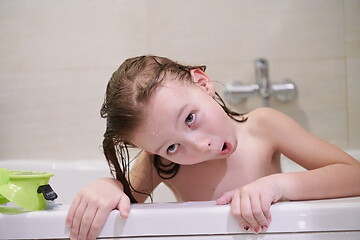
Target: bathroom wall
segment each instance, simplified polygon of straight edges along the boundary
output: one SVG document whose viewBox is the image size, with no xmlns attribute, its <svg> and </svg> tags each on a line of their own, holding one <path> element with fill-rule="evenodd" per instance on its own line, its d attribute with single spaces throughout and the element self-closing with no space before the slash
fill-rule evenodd
<svg viewBox="0 0 360 240">
<path fill-rule="evenodd" d="M 260 56 L 269 60 L 270 76 L 273 83 L 288 77 L 298 85 L 298 97 L 294 102 L 285 104 L 272 100 L 271 106 L 288 114 L 314 134 L 343 148 L 360 148 L 360 0 L 222 0 L 185 0 L 179 1 L 157 0 L 109 0 L 105 1 L 85 0 L 72 1 L 34 0 L 30 1 L 14 0 L 1 0 L 0 7 L 0 159 L 101 159 L 102 155 L 100 148 L 105 122 L 98 114 L 104 95 L 106 83 L 114 70 L 128 57 L 145 54 L 163 55 L 187 64 L 204 64 L 208 66 L 207 74 L 215 81 L 218 92 L 223 92 L 225 83 L 236 80 L 251 84 L 254 80 L 254 60 Z M 262 106 L 259 98 L 251 98 L 244 103 L 233 107 L 242 112 Z"/>
</svg>

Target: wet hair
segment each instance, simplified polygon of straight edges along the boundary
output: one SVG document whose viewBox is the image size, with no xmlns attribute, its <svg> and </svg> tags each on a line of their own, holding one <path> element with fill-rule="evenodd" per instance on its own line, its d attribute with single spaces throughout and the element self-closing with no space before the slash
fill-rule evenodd
<svg viewBox="0 0 360 240">
<path fill-rule="evenodd" d="M 189 70 L 196 69 L 206 70 L 206 66 L 188 66 L 180 64 L 167 58 L 149 55 L 127 59 L 113 74 L 107 86 L 105 98 L 104 102 L 100 111 L 101 116 L 107 120 L 103 143 L 103 150 L 113 176 L 122 183 L 125 192 L 129 197 L 132 203 L 137 202 L 130 190 L 137 192 L 131 185 L 129 178 L 130 167 L 130 161 L 129 148 L 137 147 L 131 143 L 131 139 L 134 133 L 145 120 L 145 107 L 154 91 L 164 80 L 169 81 L 180 81 L 194 84 Z M 162 158 L 157 155 L 151 155 L 153 164 L 159 176 L 165 179 L 169 179 L 175 176 L 179 170 L 180 165 L 175 163 L 166 164 L 162 162 Z M 243 115 L 229 109 L 219 95 L 216 92 L 214 99 L 220 104 L 229 117 L 239 122 L 243 122 L 247 120 Z M 235 116 L 243 116 L 239 121 Z"/>
</svg>

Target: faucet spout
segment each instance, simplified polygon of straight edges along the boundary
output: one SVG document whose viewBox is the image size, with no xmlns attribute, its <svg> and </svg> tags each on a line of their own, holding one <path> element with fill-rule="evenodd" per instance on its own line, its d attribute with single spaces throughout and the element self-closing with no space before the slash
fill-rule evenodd
<svg viewBox="0 0 360 240">
<path fill-rule="evenodd" d="M 263 100 L 263 106 L 269 107 L 269 101 L 271 94 L 271 85 L 269 75 L 269 69 L 267 60 L 260 58 L 255 60 L 255 81 L 256 83 L 259 87 L 259 92 L 260 96 Z"/>
</svg>

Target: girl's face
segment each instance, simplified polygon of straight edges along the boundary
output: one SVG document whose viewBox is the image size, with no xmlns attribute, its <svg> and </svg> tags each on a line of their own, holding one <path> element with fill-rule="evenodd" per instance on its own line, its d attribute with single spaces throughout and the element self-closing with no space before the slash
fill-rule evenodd
<svg viewBox="0 0 360 240">
<path fill-rule="evenodd" d="M 155 91 L 152 95 L 149 102 L 146 107 L 146 122 L 135 132 L 132 143 L 150 153 L 159 155 L 173 162 L 185 165 L 190 165 L 210 160 L 226 158 L 235 151 L 237 144 L 237 140 L 235 132 L 235 122 L 229 118 L 222 108 L 213 98 L 213 92 L 210 90 L 212 86 L 211 82 L 193 84 L 167 80 L 160 86 Z"/>
</svg>

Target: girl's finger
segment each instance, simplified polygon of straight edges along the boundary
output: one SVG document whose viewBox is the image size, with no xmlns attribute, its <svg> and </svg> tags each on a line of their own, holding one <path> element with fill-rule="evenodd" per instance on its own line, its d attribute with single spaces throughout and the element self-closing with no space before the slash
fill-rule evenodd
<svg viewBox="0 0 360 240">
<path fill-rule="evenodd" d="M 67 227 L 71 227 L 72 225 L 75 214 L 76 211 L 80 203 L 80 198 L 78 194 L 73 201 L 68 211 L 66 219 L 66 225 Z"/>
<path fill-rule="evenodd" d="M 232 191 L 224 193 L 221 197 L 216 200 L 216 204 L 221 205 L 223 205 L 231 203 L 234 195 L 235 191 Z"/>
<path fill-rule="evenodd" d="M 254 217 L 256 222 L 256 226 L 254 227 L 254 231 L 257 232 L 258 232 L 262 229 L 267 229 L 268 227 L 268 222 L 262 208 L 262 203 L 258 195 L 254 196 L 253 196 L 250 198 L 251 204 L 252 213 Z"/>
<path fill-rule="evenodd" d="M 265 196 L 261 196 L 261 200 L 262 210 L 267 221 L 267 228 L 270 224 L 271 220 L 271 215 L 270 208 L 272 203 L 272 199 L 269 198 Z"/>
<path fill-rule="evenodd" d="M 98 236 L 110 213 L 114 208 L 114 207 L 110 207 L 113 205 L 111 204 L 109 205 L 103 205 L 103 208 L 100 208 L 97 210 L 92 222 L 91 227 L 88 233 L 88 238 L 86 239 L 94 239 Z M 120 211 L 120 215 L 123 217 L 127 218 L 129 214 L 130 208 L 130 199 L 124 194 L 123 194 L 119 201 L 119 204 L 115 207 Z"/>
<path fill-rule="evenodd" d="M 86 203 L 82 203 L 81 199 L 80 201 L 77 208 L 76 207 L 76 211 L 75 211 L 71 226 L 70 237 L 72 239 L 73 239 L 77 238 L 80 228 L 81 220 L 84 213 L 86 209 L 87 205 Z"/>
<path fill-rule="evenodd" d="M 94 217 L 92 222 L 91 227 L 88 232 L 87 238 L 85 239 L 96 239 L 96 238 L 100 233 L 107 219 L 107 218 L 112 210 L 106 209 L 97 209 L 97 210 Z"/>
<path fill-rule="evenodd" d="M 247 195 L 243 195 L 241 198 L 240 206 L 241 208 L 242 218 L 244 219 L 244 223 L 248 223 L 248 227 L 253 228 L 253 230 L 255 230 L 254 228 L 258 226 L 257 220 L 255 218 L 252 211 L 251 201 L 249 196 Z"/>
<path fill-rule="evenodd" d="M 125 218 L 128 218 L 130 210 L 130 200 L 124 193 L 120 199 L 119 203 L 117 207 L 119 209 L 120 213 L 121 216 Z"/>
<path fill-rule="evenodd" d="M 243 218 L 242 214 L 241 201 L 242 201 L 239 190 L 236 190 L 233 195 L 233 198 L 231 202 L 231 210 L 233 215 L 236 219 L 241 228 L 242 228 L 247 231 L 251 228 L 250 224 Z"/>
<path fill-rule="evenodd" d="M 95 239 L 95 237 L 93 238 L 89 238 L 88 236 L 89 230 L 93 228 L 92 223 L 93 225 L 93 221 L 98 210 L 97 207 L 95 207 L 91 205 L 87 205 L 87 206 L 86 210 L 81 219 L 80 228 L 77 239 L 84 239 L 88 240 Z"/>
</svg>

